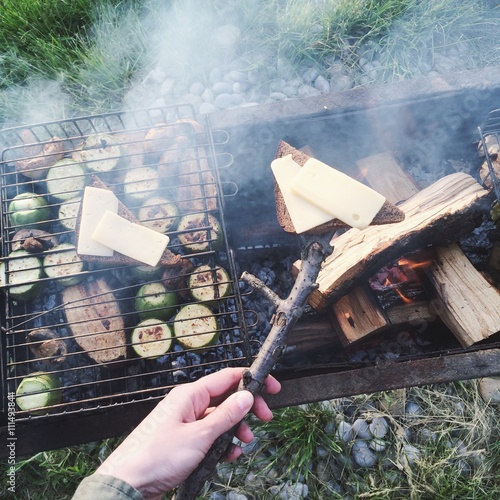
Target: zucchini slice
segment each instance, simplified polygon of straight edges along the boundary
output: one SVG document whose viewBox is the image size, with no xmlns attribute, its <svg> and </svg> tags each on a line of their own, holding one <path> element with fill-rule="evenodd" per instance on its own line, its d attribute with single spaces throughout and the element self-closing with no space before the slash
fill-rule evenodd
<svg viewBox="0 0 500 500">
<path fill-rule="evenodd" d="M 216 251 L 222 246 L 222 228 L 220 223 L 212 214 L 192 214 L 184 216 L 180 219 L 178 226 L 179 235 L 178 236 L 179 240 L 187 252 L 206 252 L 211 250 Z"/>
<path fill-rule="evenodd" d="M 179 213 L 177 206 L 166 198 L 156 196 L 147 199 L 138 210 L 138 218 L 144 226 L 159 232 L 162 233 L 166 233 L 174 227 L 177 221 Z"/>
<path fill-rule="evenodd" d="M 46 179 L 46 185 L 48 193 L 57 201 L 66 201 L 76 197 L 80 197 L 84 190 L 86 181 L 85 176 L 85 171 L 82 165 L 71 159 L 67 158 L 57 161 L 49 170 Z"/>
<path fill-rule="evenodd" d="M 43 267 L 46 275 L 51 278 L 56 279 L 58 283 L 64 286 L 71 286 L 82 282 L 85 277 L 84 271 L 87 269 L 87 263 L 81 260 L 76 251 L 74 245 L 67 243 L 61 243 L 48 252 L 43 259 Z"/>
<path fill-rule="evenodd" d="M 0 285 L 10 285 L 9 292 L 13 299 L 25 301 L 36 298 L 42 290 L 41 284 L 38 280 L 44 276 L 43 267 L 41 259 L 35 255 L 30 253 L 23 249 L 19 249 L 10 253 L 8 257 L 8 264 L 7 269 L 4 261 L 0 265 Z M 8 274 L 5 270 L 8 269 Z"/>
<path fill-rule="evenodd" d="M 47 412 L 50 406 L 61 403 L 62 397 L 62 393 L 59 379 L 53 373 L 35 372 L 24 378 L 19 385 L 16 391 L 16 402 L 20 410 L 29 411 L 35 414 L 42 414 Z"/>
<path fill-rule="evenodd" d="M 209 347 L 217 343 L 220 335 L 217 324 L 217 320 L 211 309 L 203 304 L 198 303 L 196 304 L 188 304 L 181 308 L 174 319 L 174 333 L 177 340 L 182 347 L 186 349 L 199 349 Z"/>
<path fill-rule="evenodd" d="M 112 171 L 117 165 L 122 154 L 121 148 L 117 139 L 113 135 L 103 133 L 99 134 L 90 135 L 85 141 L 82 148 L 78 153 L 79 158 L 83 161 L 88 169 L 96 173 L 106 173 Z"/>
<path fill-rule="evenodd" d="M 137 355 L 141 357 L 153 359 L 157 358 L 167 353 L 170 349 L 172 345 L 172 340 L 173 334 L 170 327 L 166 323 L 156 319 L 152 318 L 140 322 L 133 330 L 131 338 L 132 347 Z"/>
<path fill-rule="evenodd" d="M 228 296 L 231 291 L 231 283 L 229 275 L 225 269 L 219 266 L 213 267 L 206 265 L 201 265 L 195 269 L 189 278 L 188 282 L 190 294 L 195 301 L 206 302 L 211 305 L 215 304 L 217 300 Z"/>
<path fill-rule="evenodd" d="M 51 218 L 51 209 L 46 200 L 43 196 L 33 193 L 25 192 L 17 195 L 12 199 L 8 206 L 9 218 L 12 226 L 27 227 L 45 226 Z"/>
<path fill-rule="evenodd" d="M 131 169 L 126 171 L 123 181 L 124 181 L 123 188 L 125 196 L 132 202 L 143 203 L 146 199 L 150 197 L 152 192 L 158 190 L 159 186 L 159 176 L 156 170 L 151 167 L 142 167 Z"/>
<path fill-rule="evenodd" d="M 144 265 L 132 266 L 128 268 L 132 276 L 142 281 L 153 281 L 159 279 L 162 275 L 164 270 L 163 266 L 152 266 L 145 264 Z"/>
<path fill-rule="evenodd" d="M 60 204 L 58 211 L 58 217 L 59 221 L 66 229 L 75 231 L 76 225 L 79 209 L 81 204 L 82 197 L 76 197 L 64 202 Z"/>
<path fill-rule="evenodd" d="M 135 298 L 135 307 L 141 320 L 152 318 L 159 320 L 166 320 L 172 317 L 175 312 L 176 307 L 178 303 L 178 299 L 176 293 L 167 289 L 161 282 L 151 282 L 141 286 L 138 291 Z"/>
</svg>

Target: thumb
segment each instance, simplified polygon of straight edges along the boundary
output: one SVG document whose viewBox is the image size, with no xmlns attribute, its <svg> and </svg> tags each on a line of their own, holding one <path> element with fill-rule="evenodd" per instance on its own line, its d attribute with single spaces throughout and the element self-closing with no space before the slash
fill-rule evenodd
<svg viewBox="0 0 500 500">
<path fill-rule="evenodd" d="M 209 424 L 215 438 L 229 430 L 240 422 L 252 408 L 254 401 L 254 397 L 250 391 L 242 390 L 232 394 L 203 419 L 204 424 Z"/>
</svg>

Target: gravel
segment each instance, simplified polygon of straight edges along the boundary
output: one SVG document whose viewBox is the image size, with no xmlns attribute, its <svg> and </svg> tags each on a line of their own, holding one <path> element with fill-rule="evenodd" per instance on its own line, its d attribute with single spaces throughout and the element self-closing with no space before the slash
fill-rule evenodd
<svg viewBox="0 0 500 500">
<path fill-rule="evenodd" d="M 341 92 L 355 87 L 377 84 L 384 67 L 384 54 L 369 46 L 360 49 L 357 53 L 357 64 L 344 65 L 339 59 L 332 57 L 328 65 L 321 66 L 314 63 L 298 67 L 282 56 L 277 56 L 260 51 L 238 56 L 236 48 L 241 35 L 239 27 L 229 24 L 217 28 L 212 37 L 212 43 L 219 56 L 213 68 L 207 70 L 187 64 L 190 81 L 185 82 L 186 74 L 181 81 L 178 74 L 165 63 L 153 69 L 144 79 L 140 88 L 134 90 L 134 100 L 146 107 L 163 103 L 167 105 L 181 103 L 191 103 L 198 114 L 208 114 L 223 110 L 319 95 L 330 92 Z M 423 62 L 418 66 L 422 76 L 430 76 L 448 72 L 459 67 L 460 54 L 436 52 L 433 65 Z"/>
</svg>

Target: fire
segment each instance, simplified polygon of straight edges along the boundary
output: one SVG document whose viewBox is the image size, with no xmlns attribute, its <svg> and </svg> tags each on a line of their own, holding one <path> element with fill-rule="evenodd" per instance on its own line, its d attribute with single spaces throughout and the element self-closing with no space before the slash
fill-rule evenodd
<svg viewBox="0 0 500 500">
<path fill-rule="evenodd" d="M 403 292 L 401 291 L 399 287 L 394 287 L 394 290 L 399 296 L 403 301 L 405 303 L 411 303 L 412 301 L 413 300 L 405 296 Z M 395 285 L 395 283 L 390 283 L 392 282 L 388 279 L 390 278 L 386 278 L 385 283 L 386 286 Z M 401 284 L 400 282 L 398 285 Z"/>
<path fill-rule="evenodd" d="M 427 260 L 419 262 L 413 261 L 405 257 L 403 257 L 398 261 L 397 265 L 404 268 L 415 269 L 430 267 L 432 264 L 432 260 Z"/>
</svg>

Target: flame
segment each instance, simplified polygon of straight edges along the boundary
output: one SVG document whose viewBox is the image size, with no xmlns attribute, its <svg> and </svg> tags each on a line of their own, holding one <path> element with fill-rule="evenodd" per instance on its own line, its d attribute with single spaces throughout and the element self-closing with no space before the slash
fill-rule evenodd
<svg viewBox="0 0 500 500">
<path fill-rule="evenodd" d="M 412 299 L 408 297 L 402 292 L 398 286 L 394 287 L 394 289 L 395 293 L 397 293 L 404 303 L 408 304 L 412 302 Z M 386 286 L 395 285 L 399 285 L 402 283 L 391 283 L 391 282 L 388 277 L 387 279 L 386 277 L 385 284 Z"/>
<path fill-rule="evenodd" d="M 399 259 L 397 264 L 402 267 L 406 267 L 410 269 L 416 269 L 430 267 L 432 264 L 432 260 L 427 260 L 420 262 L 413 261 L 405 257 Z"/>
</svg>

